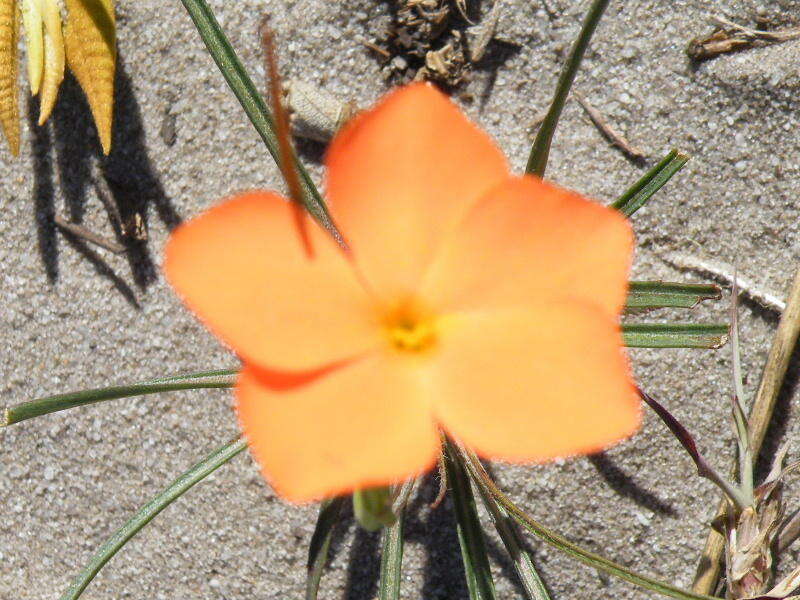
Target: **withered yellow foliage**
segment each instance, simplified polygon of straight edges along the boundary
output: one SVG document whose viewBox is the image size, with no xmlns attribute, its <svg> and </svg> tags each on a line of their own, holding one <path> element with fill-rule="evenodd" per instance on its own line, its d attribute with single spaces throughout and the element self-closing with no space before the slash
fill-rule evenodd
<svg viewBox="0 0 800 600">
<path fill-rule="evenodd" d="M 18 66 L 16 54 L 19 25 L 16 7 L 16 0 L 0 0 L 0 122 L 11 151 L 14 156 L 19 155 L 20 133 L 17 76 Z"/>
<path fill-rule="evenodd" d="M 18 153 L 20 139 L 17 77 L 18 73 L 17 39 L 19 14 L 22 14 L 27 50 L 27 71 L 32 95 L 40 95 L 39 125 L 44 124 L 52 112 L 64 74 L 65 64 L 69 66 L 87 97 L 97 128 L 103 152 L 107 155 L 110 150 L 113 113 L 114 78 L 116 63 L 115 21 L 113 0 L 66 0 L 66 27 L 62 22 L 62 2 L 57 0 L 0 0 L 0 121 L 13 155 Z"/>
<path fill-rule="evenodd" d="M 99 134 L 103 150 L 106 155 L 110 151 L 113 113 L 114 78 L 116 61 L 115 22 L 113 0 L 67 0 L 66 54 L 69 67 L 76 77 L 87 97 Z"/>
<path fill-rule="evenodd" d="M 22 0 L 22 20 L 26 38 L 28 79 L 32 95 L 38 95 L 40 87 L 44 68 L 44 40 L 42 6 L 42 0 Z"/>
<path fill-rule="evenodd" d="M 60 10 L 57 0 L 43 0 L 42 12 L 44 29 L 43 34 L 44 62 L 41 89 L 39 125 L 43 125 L 53 110 L 59 88 L 64 76 L 65 56 L 65 51 Z"/>
</svg>

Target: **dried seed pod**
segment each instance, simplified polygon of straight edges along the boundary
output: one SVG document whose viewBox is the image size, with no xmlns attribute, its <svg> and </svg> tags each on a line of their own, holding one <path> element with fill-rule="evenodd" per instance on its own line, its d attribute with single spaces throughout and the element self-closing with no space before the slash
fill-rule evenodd
<svg viewBox="0 0 800 600">
<path fill-rule="evenodd" d="M 293 132 L 296 136 L 325 143 L 329 142 L 338 130 L 348 121 L 360 111 L 354 101 L 344 101 L 312 84 L 296 80 L 288 80 L 284 86 L 284 98 L 290 114 L 290 122 Z"/>
<path fill-rule="evenodd" d="M 499 20 L 502 0 L 495 0 L 490 12 L 481 22 L 466 29 L 466 35 L 469 58 L 472 63 L 476 63 L 480 61 L 485 54 L 489 44 L 494 37 Z"/>
<path fill-rule="evenodd" d="M 737 515 L 729 515 L 724 525 L 726 544 L 726 567 L 728 598 L 739 600 L 765 597 L 786 598 L 800 582 L 800 569 L 796 569 L 769 591 L 772 578 L 773 556 L 772 552 L 784 513 L 783 500 L 783 481 L 786 475 L 800 466 L 800 463 L 795 463 L 786 468 L 782 468 L 786 451 L 785 447 L 776 454 L 770 473 L 754 494 L 754 505 L 746 508 Z"/>
<path fill-rule="evenodd" d="M 752 45 L 753 40 L 748 38 L 732 35 L 722 30 L 716 30 L 711 35 L 692 39 L 687 46 L 686 53 L 692 60 L 701 61 L 715 57 L 721 54 L 732 52 Z"/>
<path fill-rule="evenodd" d="M 781 511 L 780 493 L 760 503 L 756 508 L 747 507 L 727 531 L 726 547 L 728 556 L 726 567 L 729 597 L 737 599 L 757 597 L 764 593 L 771 581 L 773 560 L 771 546 L 779 522 Z"/>
</svg>

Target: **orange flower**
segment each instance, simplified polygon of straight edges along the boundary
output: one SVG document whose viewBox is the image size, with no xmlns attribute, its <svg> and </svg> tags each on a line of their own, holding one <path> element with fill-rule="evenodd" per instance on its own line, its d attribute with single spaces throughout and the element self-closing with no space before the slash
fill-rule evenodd
<svg viewBox="0 0 800 600">
<path fill-rule="evenodd" d="M 640 408 L 624 354 L 618 320 L 624 302 L 633 241 L 628 221 L 620 214 L 530 176 L 512 177 L 501 151 L 444 96 L 427 84 L 414 84 L 389 93 L 375 108 L 359 116 L 334 140 L 327 155 L 327 195 L 332 215 L 351 251 L 345 253 L 319 225 L 308 224 L 315 257 L 309 259 L 295 230 L 289 203 L 275 193 L 259 191 L 237 195 L 176 230 L 167 247 L 165 268 L 168 279 L 205 324 L 244 359 L 236 390 L 237 412 L 249 444 L 265 475 L 281 495 L 295 502 L 403 480 L 432 466 L 440 451 L 439 426 L 486 457 L 515 461 L 538 461 L 599 450 L 632 434 L 640 423 Z"/>
</svg>

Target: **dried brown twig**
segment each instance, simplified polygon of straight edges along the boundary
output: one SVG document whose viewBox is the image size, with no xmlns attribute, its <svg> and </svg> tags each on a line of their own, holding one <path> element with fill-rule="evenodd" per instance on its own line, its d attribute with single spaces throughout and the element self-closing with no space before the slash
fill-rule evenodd
<svg viewBox="0 0 800 600">
<path fill-rule="evenodd" d="M 746 28 L 720 16 L 712 16 L 710 20 L 715 24 L 727 31 L 731 31 L 754 40 L 760 40 L 768 42 L 778 43 L 800 38 L 800 27 L 782 30 L 772 31 L 761 30 Z"/>
<path fill-rule="evenodd" d="M 68 221 L 59 215 L 55 215 L 53 218 L 56 225 L 64 231 L 74 236 L 94 244 L 110 251 L 116 254 L 124 253 L 126 250 L 125 246 L 93 232 L 84 226 Z"/>
<path fill-rule="evenodd" d="M 742 26 L 720 16 L 711 16 L 710 21 L 718 27 L 711 35 L 692 39 L 687 48 L 687 53 L 690 58 L 697 61 L 706 60 L 722 54 L 732 52 L 754 46 L 756 42 L 773 43 L 778 43 L 800 38 L 800 28 L 794 28 L 776 31 L 769 31 L 753 29 Z"/>
<path fill-rule="evenodd" d="M 598 109 L 591 105 L 585 97 L 574 90 L 573 95 L 585 111 L 591 120 L 604 136 L 615 146 L 621 150 L 630 158 L 636 160 L 644 160 L 646 156 L 644 152 L 630 143 L 624 136 L 611 125 Z"/>
</svg>

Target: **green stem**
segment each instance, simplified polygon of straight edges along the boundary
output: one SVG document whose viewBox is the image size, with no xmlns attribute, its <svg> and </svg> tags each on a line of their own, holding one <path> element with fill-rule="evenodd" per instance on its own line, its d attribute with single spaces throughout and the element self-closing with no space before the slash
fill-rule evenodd
<svg viewBox="0 0 800 600">
<path fill-rule="evenodd" d="M 280 166 L 280 151 L 273 117 L 264 100 L 256 88 L 205 0 L 181 0 L 195 25 L 209 52 L 253 125 L 261 137 L 277 165 Z M 305 168 L 295 156 L 295 166 L 300 179 L 303 201 L 310 213 L 325 227 L 340 239 L 327 211 L 323 200 Z"/>
<path fill-rule="evenodd" d="M 415 483 L 414 478 L 405 482 L 400 488 L 393 506 L 397 519 L 394 524 L 383 529 L 383 544 L 381 558 L 379 593 L 379 600 L 398 600 L 400 596 L 402 573 L 402 564 L 404 545 L 404 514 L 407 503 Z"/>
<path fill-rule="evenodd" d="M 126 543 L 166 507 L 200 481 L 245 449 L 247 444 L 243 439 L 238 438 L 214 451 L 179 477 L 168 487 L 148 502 L 104 543 L 59 600 L 76 600 L 100 570 L 122 547 Z"/>
<path fill-rule="evenodd" d="M 229 388 L 235 385 L 238 370 L 216 370 L 173 376 L 127 385 L 93 389 L 54 395 L 25 402 L 6 408 L 0 418 L 0 427 L 9 426 L 28 419 L 76 407 L 108 400 L 172 391 L 198 389 L 221 388 Z"/>
<path fill-rule="evenodd" d="M 573 46 L 560 75 L 552 102 L 538 132 L 531 149 L 526 168 L 526 173 L 543 177 L 546 169 L 553 136 L 569 92 L 590 40 L 610 0 L 594 0 L 584 20 L 580 33 Z"/>
</svg>

